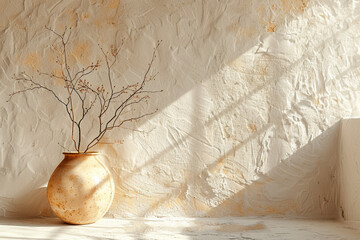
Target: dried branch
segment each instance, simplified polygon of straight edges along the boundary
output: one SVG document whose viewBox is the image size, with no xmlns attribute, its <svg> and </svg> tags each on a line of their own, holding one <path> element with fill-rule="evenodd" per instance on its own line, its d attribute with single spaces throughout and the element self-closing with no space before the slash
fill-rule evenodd
<svg viewBox="0 0 360 240">
<path fill-rule="evenodd" d="M 141 91 L 142 91 L 148 78 L 148 75 L 151 69 L 153 63 L 156 57 L 156 52 L 161 43 L 160 41 L 159 41 L 154 49 L 152 56 L 152 58 L 145 73 L 142 81 L 140 85 L 135 83 L 134 87 L 134 91 L 123 101 L 119 104 L 114 112 L 113 116 L 107 121 L 104 128 L 102 126 L 102 117 L 104 114 L 109 108 L 110 103 L 113 99 L 113 95 L 109 98 L 108 102 L 108 106 L 103 109 L 99 116 L 99 122 L 100 122 L 98 135 L 88 144 L 85 150 L 85 152 L 89 149 L 96 145 L 103 137 L 107 131 L 113 129 L 115 125 L 116 127 L 116 122 L 119 118 L 124 109 L 128 106 L 127 104 Z M 156 112 L 156 111 L 149 114 L 144 114 L 144 116 L 147 116 L 152 114 Z M 128 122 L 125 118 L 120 126 L 125 122 Z M 107 66 L 109 66 L 108 63 Z M 141 101 L 137 102 L 138 103 Z"/>
<path fill-rule="evenodd" d="M 25 89 L 14 92 L 9 95 L 9 99 L 6 101 L 9 102 L 13 96 L 18 94 L 21 93 L 25 93 L 25 92 L 37 89 L 43 89 L 51 93 L 53 97 L 62 104 L 66 106 L 66 103 L 62 100 L 60 98 L 54 91 L 49 88 L 42 85 L 36 82 L 29 76 L 25 73 L 22 73 L 22 77 L 14 77 L 15 80 L 19 81 L 30 82 L 30 87 L 29 87 Z"/>
<path fill-rule="evenodd" d="M 71 137 L 76 151 L 81 153 L 82 149 L 86 152 L 100 142 L 106 133 L 112 129 L 121 127 L 124 123 L 139 120 L 147 116 L 154 114 L 157 110 L 136 116 L 128 117 L 127 113 L 131 112 L 135 109 L 127 110 L 147 102 L 151 94 L 162 92 L 162 90 L 149 90 L 145 89 L 146 83 L 155 79 L 157 74 L 149 75 L 156 56 L 156 53 L 160 45 L 160 40 L 156 45 L 153 51 L 152 57 L 141 81 L 137 83 L 123 86 L 119 89 L 113 84 L 120 79 L 114 79 L 112 69 L 116 63 L 124 42 L 123 40 L 118 48 L 112 46 L 109 52 L 105 51 L 99 44 L 99 47 L 104 59 L 104 66 L 106 70 L 106 78 L 101 80 L 103 84 L 95 86 L 85 79 L 100 68 L 100 61 L 99 59 L 89 65 L 84 67 L 79 70 L 74 66 L 69 66 L 69 56 L 68 45 L 72 34 L 71 29 L 66 28 L 61 34 L 48 27 L 44 27 L 55 35 L 60 42 L 60 47 L 53 45 L 51 49 L 57 53 L 56 62 L 61 68 L 61 74 L 42 72 L 38 71 L 38 76 L 53 79 L 62 80 L 65 86 L 61 89 L 51 88 L 23 72 L 18 76 L 13 78 L 19 82 L 23 82 L 24 88 L 14 92 L 9 95 L 9 101 L 16 95 L 21 94 L 40 89 L 50 93 L 54 98 L 64 106 L 71 123 Z M 90 113 L 94 114 L 93 108 L 97 111 L 97 123 L 98 129 L 96 135 L 89 139 L 84 140 L 88 142 L 83 145 L 84 139 L 83 132 L 83 123 Z"/>
</svg>

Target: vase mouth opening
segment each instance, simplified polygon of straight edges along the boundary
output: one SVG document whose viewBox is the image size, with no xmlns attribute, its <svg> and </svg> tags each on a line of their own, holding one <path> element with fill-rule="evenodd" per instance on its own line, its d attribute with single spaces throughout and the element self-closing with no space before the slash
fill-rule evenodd
<svg viewBox="0 0 360 240">
<path fill-rule="evenodd" d="M 71 151 L 69 152 L 63 152 L 64 155 L 69 155 L 67 156 L 71 155 L 69 156 L 74 155 L 98 155 L 101 153 L 96 151 L 80 152 L 75 151 Z"/>
</svg>

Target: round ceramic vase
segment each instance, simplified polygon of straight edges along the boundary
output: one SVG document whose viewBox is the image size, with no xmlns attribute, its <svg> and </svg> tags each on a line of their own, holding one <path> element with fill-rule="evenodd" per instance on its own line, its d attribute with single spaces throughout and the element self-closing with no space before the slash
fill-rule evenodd
<svg viewBox="0 0 360 240">
<path fill-rule="evenodd" d="M 63 160 L 57 167 L 50 178 L 47 189 L 47 195 L 51 208 L 60 219 L 69 224 L 88 224 L 93 223 L 103 217 L 108 210 L 112 202 L 115 193 L 113 180 L 110 172 L 104 164 L 98 159 L 99 153 L 95 152 L 87 153 L 64 153 L 65 156 Z"/>
</svg>

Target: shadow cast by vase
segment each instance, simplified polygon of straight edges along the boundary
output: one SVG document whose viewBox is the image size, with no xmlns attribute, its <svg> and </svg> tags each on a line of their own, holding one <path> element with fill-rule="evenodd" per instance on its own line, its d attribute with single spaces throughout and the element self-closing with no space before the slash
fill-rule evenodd
<svg viewBox="0 0 360 240">
<path fill-rule="evenodd" d="M 47 198 L 47 188 L 45 187 L 41 187 L 34 190 L 30 191 L 19 197 L 14 200 L 14 209 L 12 210 L 16 211 L 10 215 L 25 217 L 23 218 L 30 217 L 51 217 L 55 218 L 56 216 L 53 211 L 52 211 Z"/>
</svg>

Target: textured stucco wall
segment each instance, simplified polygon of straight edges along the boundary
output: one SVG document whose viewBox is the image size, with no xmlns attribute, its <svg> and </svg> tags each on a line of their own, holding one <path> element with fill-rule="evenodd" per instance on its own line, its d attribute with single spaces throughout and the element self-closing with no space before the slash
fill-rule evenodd
<svg viewBox="0 0 360 240">
<path fill-rule="evenodd" d="M 24 70 L 30 72 L 55 70 L 49 45 L 55 39 L 44 28 L 45 24 L 61 32 L 65 26 L 75 27 L 72 60 L 81 66 L 89 63 L 99 56 L 98 43 L 106 46 L 117 45 L 122 38 L 126 40 L 115 72 L 131 83 L 141 77 L 157 40 L 163 40 L 154 68 L 160 72 L 153 88 L 162 88 L 164 92 L 152 98 L 151 106 L 159 107 L 159 112 L 145 120 L 109 134 L 96 149 L 102 151 L 115 177 L 117 194 L 109 214 L 113 216 L 234 216 L 280 214 L 311 217 L 337 217 L 338 194 L 337 177 L 337 149 L 338 121 L 343 117 L 358 115 L 360 111 L 360 1 L 342 0 L 214 1 L 135 1 L 125 0 L 41 1 L 1 0 L 0 19 L 0 185 L 0 215 L 10 216 L 26 213 L 32 215 L 49 215 L 44 187 L 51 173 L 62 158 L 62 145 L 71 146 L 69 131 L 70 124 L 63 109 L 57 107 L 56 102 L 44 93 L 18 96 L 7 104 L 8 94 L 16 89 L 12 75 Z"/>
</svg>

